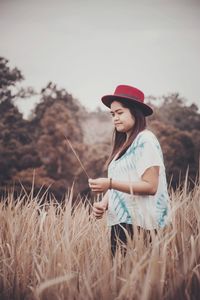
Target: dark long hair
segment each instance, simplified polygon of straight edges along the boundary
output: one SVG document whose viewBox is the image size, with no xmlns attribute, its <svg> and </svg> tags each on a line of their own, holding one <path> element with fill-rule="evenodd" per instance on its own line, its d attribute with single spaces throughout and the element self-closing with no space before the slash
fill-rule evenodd
<svg viewBox="0 0 200 300">
<path fill-rule="evenodd" d="M 106 163 L 107 167 L 116 155 L 118 152 L 119 154 L 117 158 L 118 159 L 124 154 L 131 145 L 139 133 L 139 132 L 143 131 L 146 127 L 146 120 L 144 115 L 141 109 L 136 106 L 135 106 L 128 101 L 120 101 L 116 100 L 121 103 L 123 107 L 128 108 L 130 111 L 135 120 L 135 123 L 132 130 L 130 135 L 127 141 L 126 140 L 126 133 L 117 131 L 116 128 L 114 129 L 112 142 L 113 146 L 112 151 Z"/>
</svg>

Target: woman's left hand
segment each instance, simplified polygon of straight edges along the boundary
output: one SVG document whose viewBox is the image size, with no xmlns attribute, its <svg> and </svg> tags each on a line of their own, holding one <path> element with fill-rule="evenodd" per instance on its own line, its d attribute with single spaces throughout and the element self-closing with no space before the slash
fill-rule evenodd
<svg viewBox="0 0 200 300">
<path fill-rule="evenodd" d="M 108 190 L 109 188 L 110 183 L 110 179 L 108 178 L 99 178 L 95 179 L 90 179 L 88 180 L 89 186 L 93 192 L 100 193 L 102 193 Z"/>
</svg>

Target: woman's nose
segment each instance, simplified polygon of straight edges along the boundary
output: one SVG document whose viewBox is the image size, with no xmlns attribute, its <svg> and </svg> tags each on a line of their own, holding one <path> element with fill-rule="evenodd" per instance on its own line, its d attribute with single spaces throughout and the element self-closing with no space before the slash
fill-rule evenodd
<svg viewBox="0 0 200 300">
<path fill-rule="evenodd" d="M 114 122 L 118 120 L 119 120 L 119 118 L 116 114 L 113 119 L 114 121 Z"/>
</svg>

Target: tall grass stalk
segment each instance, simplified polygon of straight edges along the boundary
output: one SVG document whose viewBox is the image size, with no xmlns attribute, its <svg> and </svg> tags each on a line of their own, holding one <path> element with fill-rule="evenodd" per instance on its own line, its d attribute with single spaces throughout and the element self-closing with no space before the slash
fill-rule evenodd
<svg viewBox="0 0 200 300">
<path fill-rule="evenodd" d="M 191 192 L 185 187 L 171 192 L 172 216 L 172 224 L 165 229 L 161 230 L 152 239 L 152 243 L 144 244 L 142 233 L 136 234 L 133 240 L 129 239 L 126 257 L 121 256 L 119 251 L 113 260 L 110 255 L 109 232 L 106 223 L 106 218 L 97 221 L 90 215 L 88 206 L 81 202 L 73 208 L 72 201 L 73 187 L 62 206 L 53 199 L 49 202 L 45 202 L 45 197 L 34 197 L 33 190 L 30 194 L 24 193 L 14 200 L 12 193 L 5 199 L 0 202 L 0 299 L 60 299 L 118 299 L 134 299 L 138 300 L 155 299 L 198 299 L 200 287 L 200 187 L 198 183 Z"/>
</svg>

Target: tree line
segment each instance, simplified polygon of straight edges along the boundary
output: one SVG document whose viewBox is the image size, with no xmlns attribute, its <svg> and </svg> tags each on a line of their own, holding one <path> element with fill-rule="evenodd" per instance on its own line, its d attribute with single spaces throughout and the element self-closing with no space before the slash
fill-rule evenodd
<svg viewBox="0 0 200 300">
<path fill-rule="evenodd" d="M 64 195 L 70 188 L 74 186 L 75 194 L 88 192 L 87 177 L 66 139 L 68 138 L 90 177 L 106 176 L 106 171 L 104 165 L 110 152 L 111 136 L 111 122 L 109 114 L 100 109 L 89 113 L 83 105 L 64 89 L 60 89 L 54 83 L 50 82 L 39 93 L 40 100 L 28 120 L 24 119 L 16 104 L 16 99 L 26 98 L 26 102 L 35 93 L 33 88 L 22 88 L 18 90 L 14 89 L 24 78 L 19 68 L 11 68 L 7 59 L 0 57 L 0 191 L 2 195 L 11 186 L 18 193 L 23 189 L 29 192 L 34 182 L 34 192 L 48 190 L 54 194 L 57 198 L 62 199 Z M 163 150 L 168 179 L 174 187 L 183 181 L 187 170 L 190 183 L 194 184 L 199 167 L 200 131 L 200 116 L 197 105 L 193 104 L 188 107 L 178 94 L 172 94 L 166 97 L 162 97 L 162 102 L 157 106 L 151 98 L 150 102 L 154 109 L 154 114 L 149 118 L 148 125 L 158 136 Z"/>
</svg>

